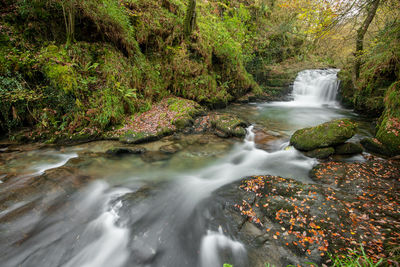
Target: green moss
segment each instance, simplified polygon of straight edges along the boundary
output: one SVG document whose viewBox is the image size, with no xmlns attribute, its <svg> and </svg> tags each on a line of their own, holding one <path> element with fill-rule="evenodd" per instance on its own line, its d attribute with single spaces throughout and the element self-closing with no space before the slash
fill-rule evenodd
<svg viewBox="0 0 400 267">
<path fill-rule="evenodd" d="M 43 71 L 49 81 L 51 85 L 62 90 L 66 93 L 71 93 L 75 92 L 78 86 L 77 77 L 78 75 L 72 66 L 71 62 L 68 62 L 66 55 L 66 51 L 62 48 L 58 48 L 58 47 L 54 45 L 50 45 L 43 50 L 42 55 L 42 61 L 44 61 Z"/>
<path fill-rule="evenodd" d="M 400 118 L 400 81 L 397 81 L 392 84 L 386 93 L 385 99 L 385 103 L 386 111 L 392 115 L 393 116 Z"/>
<path fill-rule="evenodd" d="M 168 135 L 172 133 L 172 130 L 167 128 L 162 128 L 164 129 L 159 129 L 158 133 L 142 132 L 129 131 L 125 133 L 119 139 L 120 142 L 130 144 L 138 144 L 153 141 L 158 140 L 164 136 Z"/>
<path fill-rule="evenodd" d="M 305 155 L 309 157 L 321 159 L 327 158 L 335 153 L 335 149 L 332 147 L 327 147 L 325 148 L 318 148 L 311 151 L 306 152 Z"/>
<path fill-rule="evenodd" d="M 338 154 L 346 155 L 351 154 L 358 154 L 363 152 L 362 146 L 360 144 L 352 143 L 349 142 L 335 147 L 335 153 Z"/>
<path fill-rule="evenodd" d="M 186 115 L 193 116 L 197 114 L 195 113 L 199 113 L 200 107 L 196 102 L 180 98 L 178 98 L 172 97 L 167 100 L 168 107 L 171 111 L 179 113 L 178 114 L 178 116 L 188 114 Z"/>
<path fill-rule="evenodd" d="M 3 30 L 0 34 L 0 76 L 5 77 L 4 82 L 9 84 L 7 73 L 22 73 L 21 79 L 17 78 L 13 84 L 19 84 L 24 89 L 8 91 L 9 95 L 18 100 L 1 104 L 2 114 L 0 125 L 2 130 L 13 115 L 12 107 L 17 108 L 17 119 L 13 119 L 16 125 L 36 124 L 36 130 L 50 134 L 78 133 L 84 129 L 95 131 L 109 130 L 116 127 L 133 114 L 147 110 L 155 103 L 168 96 L 182 97 L 213 108 L 223 107 L 235 99 L 249 92 L 261 94 L 261 89 L 245 67 L 253 58 L 267 36 L 255 42 L 255 34 L 269 23 L 262 4 L 236 1 L 228 1 L 224 4 L 213 1 L 197 3 L 198 23 L 190 38 L 184 38 L 182 28 L 187 2 L 183 0 L 150 1 L 126 0 L 122 1 L 106 0 L 75 1 L 75 41 L 67 46 L 63 45 L 66 36 L 61 1 L 57 0 L 49 4 L 45 1 L 17 1 L 10 12 L 0 18 Z M 170 110 L 178 113 L 174 121 L 178 126 L 190 123 L 191 117 L 202 111 L 193 103 L 187 106 L 182 99 L 171 104 Z M 292 38 L 276 34 L 272 43 L 277 44 Z M 28 118 L 26 107 L 28 101 L 33 115 Z M 47 107 L 50 112 L 42 112 Z M 253 16 L 256 11 L 260 16 Z M 287 77 L 282 74 L 279 79 Z"/>
<path fill-rule="evenodd" d="M 387 148 L 387 147 L 380 142 L 380 141 L 375 138 L 365 138 L 360 141 L 360 142 L 363 147 L 368 151 L 373 153 L 382 155 L 389 156 L 391 155 L 391 153 Z"/>
<path fill-rule="evenodd" d="M 400 154 L 400 119 L 398 118 L 392 117 L 386 113 L 385 113 L 382 121 L 379 127 L 378 131 L 376 135 L 377 139 L 383 144 L 384 144 L 386 148 L 390 153 L 392 155 L 396 155 Z"/>
<path fill-rule="evenodd" d="M 239 137 L 243 137 L 247 134 L 245 129 L 248 125 L 246 122 L 237 117 L 230 115 L 217 115 L 211 119 L 212 128 L 213 126 L 217 131 L 217 136 L 219 131 L 220 132 L 219 136 L 224 137 L 232 137 L 230 136 Z"/>
<path fill-rule="evenodd" d="M 357 129 L 357 124 L 348 119 L 339 119 L 324 123 L 317 126 L 308 128 L 301 129 L 295 132 L 290 139 L 290 143 L 297 149 L 306 151 L 310 151 L 318 148 L 322 148 L 337 145 L 343 143 L 350 138 L 356 133 Z"/>
<path fill-rule="evenodd" d="M 395 155 L 400 154 L 400 81 L 397 81 L 390 86 L 386 93 L 385 100 L 385 111 L 381 118 L 380 117 L 380 122 L 376 136 L 379 141 L 387 148 L 391 155 Z"/>
</svg>

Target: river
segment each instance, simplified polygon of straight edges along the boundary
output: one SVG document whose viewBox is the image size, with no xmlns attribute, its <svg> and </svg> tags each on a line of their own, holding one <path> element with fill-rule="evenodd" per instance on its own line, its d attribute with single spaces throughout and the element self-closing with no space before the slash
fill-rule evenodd
<svg viewBox="0 0 400 267">
<path fill-rule="evenodd" d="M 293 85 L 293 91 L 289 101 L 233 105 L 221 112 L 237 114 L 251 123 L 245 140 L 221 139 L 211 135 L 187 135 L 178 139 L 170 138 L 143 145 L 149 151 L 157 151 L 162 144 L 181 143 L 183 149 L 177 153 L 161 160 L 134 155 L 117 158 L 108 157 L 103 152 L 112 147 L 119 146 L 117 142 L 103 141 L 59 148 L 28 145 L 0 154 L 4 162 L 0 166 L 0 240 L 0 266 L 83 266 L 87 267 L 154 266 L 186 266 L 217 267 L 228 261 L 236 267 L 249 265 L 248 253 L 252 248 L 243 244 L 222 214 L 220 206 L 210 205 L 210 198 L 216 189 L 250 175 L 268 174 L 294 178 L 304 183 L 313 183 L 308 177 L 308 171 L 319 161 L 307 157 L 288 145 L 289 136 L 297 129 L 316 125 L 336 118 L 349 117 L 359 121 L 361 130 L 353 139 L 357 140 L 364 136 L 371 136 L 369 124 L 350 110 L 342 108 L 336 100 L 338 86 L 337 70 L 306 70 L 299 73 Z M 348 161 L 363 161 L 361 155 L 342 159 Z"/>
</svg>

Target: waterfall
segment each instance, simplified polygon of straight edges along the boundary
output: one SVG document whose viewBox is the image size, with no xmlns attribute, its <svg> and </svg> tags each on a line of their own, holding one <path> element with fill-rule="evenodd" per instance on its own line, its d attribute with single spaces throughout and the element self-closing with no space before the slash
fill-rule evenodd
<svg viewBox="0 0 400 267">
<path fill-rule="evenodd" d="M 337 74 L 339 70 L 335 69 L 329 69 L 327 70 L 307 70 L 300 72 L 294 82 L 292 95 L 294 99 L 293 104 L 301 106 L 329 105 L 336 105 L 336 98 L 339 85 L 339 82 L 337 78 Z"/>
</svg>

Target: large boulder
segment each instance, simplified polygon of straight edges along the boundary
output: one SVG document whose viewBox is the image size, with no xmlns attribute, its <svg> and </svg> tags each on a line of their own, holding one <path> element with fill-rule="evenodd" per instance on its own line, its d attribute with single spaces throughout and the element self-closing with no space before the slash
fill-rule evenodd
<svg viewBox="0 0 400 267">
<path fill-rule="evenodd" d="M 376 137 L 379 141 L 386 149 L 385 148 L 387 156 L 392 156 L 399 155 L 400 153 L 400 119 L 393 117 L 388 116 L 384 116 L 383 120 L 378 130 Z"/>
<path fill-rule="evenodd" d="M 317 126 L 301 129 L 295 132 L 292 136 L 290 142 L 296 149 L 304 151 L 310 151 L 319 148 L 329 147 L 338 145 L 343 143 L 350 138 L 356 133 L 357 127 L 356 123 L 348 119 L 338 119 L 332 121 L 321 124 Z"/>
</svg>

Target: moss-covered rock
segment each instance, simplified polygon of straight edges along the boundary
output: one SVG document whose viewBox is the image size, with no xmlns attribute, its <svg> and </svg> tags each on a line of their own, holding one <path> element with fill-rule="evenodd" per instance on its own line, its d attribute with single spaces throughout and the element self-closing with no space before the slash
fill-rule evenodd
<svg viewBox="0 0 400 267">
<path fill-rule="evenodd" d="M 360 142 L 363 147 L 369 152 L 377 154 L 389 156 L 391 155 L 390 151 L 386 148 L 386 146 L 381 143 L 378 139 L 374 138 L 365 138 L 360 141 Z"/>
<path fill-rule="evenodd" d="M 376 136 L 379 141 L 386 147 L 389 153 L 389 155 L 394 156 L 400 154 L 400 119 L 395 118 L 391 118 L 385 117 L 379 128 L 378 132 Z"/>
<path fill-rule="evenodd" d="M 153 133 L 143 132 L 135 132 L 129 131 L 120 137 L 119 141 L 123 143 L 130 144 L 136 144 L 148 142 L 158 140 L 161 136 L 158 135 Z"/>
<path fill-rule="evenodd" d="M 226 114 L 222 114 L 224 115 L 216 115 L 216 116 L 212 118 L 211 122 L 212 126 L 215 130 L 215 134 L 220 137 L 226 138 L 229 137 L 244 137 L 246 134 L 246 129 L 245 129 L 249 124 L 246 122 L 235 116 Z"/>
<path fill-rule="evenodd" d="M 386 93 L 385 100 L 385 111 L 381 118 L 381 122 L 380 122 L 376 136 L 379 141 L 385 146 L 388 151 L 388 155 L 393 156 L 400 154 L 400 80 L 391 85 Z"/>
<path fill-rule="evenodd" d="M 335 149 L 332 147 L 328 147 L 324 148 L 318 148 L 311 151 L 305 152 L 305 155 L 309 157 L 320 159 L 322 159 L 327 158 L 335 153 Z"/>
<path fill-rule="evenodd" d="M 342 144 L 335 147 L 335 152 L 336 154 L 345 155 L 358 154 L 363 152 L 363 149 L 361 145 L 359 144 L 348 142 L 343 144 Z"/>
<path fill-rule="evenodd" d="M 356 133 L 357 128 L 357 124 L 348 119 L 338 119 L 328 122 L 324 123 L 314 127 L 307 128 L 301 129 L 295 132 L 291 137 L 290 142 L 296 149 L 306 151 L 310 151 L 319 148 L 334 146 L 343 143 L 350 138 Z"/>
<path fill-rule="evenodd" d="M 171 123 L 179 130 L 192 126 L 194 121 L 193 118 L 200 115 L 206 111 L 199 104 L 193 101 L 181 98 L 173 97 L 167 99 L 168 112 L 169 111 L 175 115 Z"/>
</svg>

